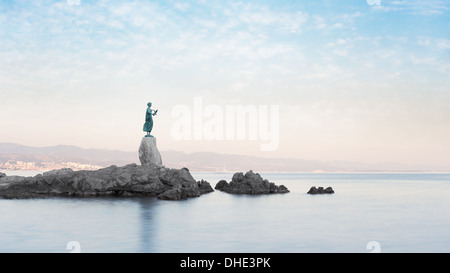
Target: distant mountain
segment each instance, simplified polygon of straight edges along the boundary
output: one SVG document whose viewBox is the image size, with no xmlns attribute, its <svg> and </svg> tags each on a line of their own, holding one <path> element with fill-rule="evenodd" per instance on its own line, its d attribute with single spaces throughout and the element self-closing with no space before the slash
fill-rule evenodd
<svg viewBox="0 0 450 273">
<path fill-rule="evenodd" d="M 62 145 L 46 147 L 33 147 L 10 143 L 0 143 L 0 162 L 4 162 L 10 160 L 15 160 L 29 162 L 36 162 L 49 161 L 57 163 L 66 162 L 74 162 L 86 164 L 90 164 L 103 166 L 120 165 L 139 162 L 137 153 L 114 150 L 85 149 L 75 146 Z"/>
<path fill-rule="evenodd" d="M 396 163 L 383 163 L 371 164 L 358 162 L 338 161 L 332 161 L 328 162 L 287 158 L 268 158 L 240 155 L 222 154 L 206 152 L 188 154 L 179 152 L 170 151 L 162 152 L 163 162 L 174 167 L 186 167 L 193 170 L 208 171 L 225 171 L 229 172 L 253 170 L 259 172 L 417 172 L 450 171 L 450 168 L 435 168 L 428 166 L 419 166 Z"/>
<path fill-rule="evenodd" d="M 192 171 L 229 172 L 243 171 L 253 170 L 257 172 L 406 172 L 429 171 L 450 171 L 450 168 L 440 168 L 425 166 L 418 166 L 393 163 L 388 163 L 370 164 L 358 162 L 335 161 L 327 162 L 297 159 L 287 158 L 269 158 L 241 155 L 223 154 L 208 152 L 200 152 L 188 154 L 177 151 L 161 151 L 163 163 L 166 167 L 177 168 L 185 167 Z M 112 165 L 122 166 L 131 163 L 135 163 L 139 164 L 138 151 L 134 152 L 127 152 L 115 150 L 85 149 L 75 146 L 62 145 L 46 147 L 33 147 L 12 143 L 0 143 L 0 163 L 15 161 L 30 162 L 52 162 L 56 163 L 73 162 L 84 164 L 89 164 L 106 167 Z"/>
</svg>

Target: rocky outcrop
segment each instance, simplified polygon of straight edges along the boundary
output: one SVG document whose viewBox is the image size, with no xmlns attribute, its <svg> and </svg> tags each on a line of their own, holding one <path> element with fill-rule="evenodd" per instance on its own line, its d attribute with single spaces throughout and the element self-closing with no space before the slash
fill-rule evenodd
<svg viewBox="0 0 450 273">
<path fill-rule="evenodd" d="M 134 164 L 130 164 L 122 167 L 113 166 L 93 171 L 74 171 L 70 169 L 66 169 L 56 170 L 32 177 L 8 176 L 0 178 L 0 197 L 7 198 L 42 198 L 59 196 L 66 197 L 127 196 L 154 196 L 160 199 L 173 200 L 178 200 L 193 197 L 197 197 L 205 193 L 214 191 L 207 181 L 203 181 L 197 182 L 191 175 L 188 169 L 184 168 L 180 170 L 167 168 L 162 166 L 153 164 L 146 166 L 141 166 Z"/>
<path fill-rule="evenodd" d="M 152 136 L 150 137 L 143 137 L 139 148 L 139 160 L 140 158 L 141 165 L 146 166 L 154 164 L 161 165 L 162 165 L 162 161 L 160 153 L 156 145 L 156 138 Z"/>
<path fill-rule="evenodd" d="M 0 172 L 0 179 L 3 177 L 5 177 L 8 176 L 4 173 Z"/>
<path fill-rule="evenodd" d="M 306 193 L 311 194 L 333 194 L 334 192 L 334 191 L 331 187 L 327 187 L 325 190 L 323 187 L 319 187 L 317 188 L 314 186 L 310 188 L 310 190 Z"/>
<path fill-rule="evenodd" d="M 254 173 L 251 170 L 244 175 L 242 172 L 235 173 L 232 178 L 232 182 L 228 183 L 224 180 L 219 181 L 216 185 L 215 189 L 234 194 L 266 194 L 283 193 L 287 193 L 290 191 L 283 185 L 278 186 L 271 182 L 267 180 L 262 178 L 258 173 Z"/>
</svg>

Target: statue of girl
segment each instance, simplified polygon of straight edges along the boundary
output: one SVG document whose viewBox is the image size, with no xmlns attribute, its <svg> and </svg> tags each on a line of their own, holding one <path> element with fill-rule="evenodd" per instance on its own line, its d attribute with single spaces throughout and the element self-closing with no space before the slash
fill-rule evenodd
<svg viewBox="0 0 450 273">
<path fill-rule="evenodd" d="M 143 131 L 147 132 L 146 138 L 147 137 L 152 137 L 150 134 L 151 130 L 152 132 L 153 124 L 153 117 L 151 116 L 155 116 L 157 114 L 158 110 L 152 110 L 151 108 L 152 104 L 150 101 L 147 105 L 148 107 L 146 111 L 145 123 L 143 127 Z"/>
</svg>

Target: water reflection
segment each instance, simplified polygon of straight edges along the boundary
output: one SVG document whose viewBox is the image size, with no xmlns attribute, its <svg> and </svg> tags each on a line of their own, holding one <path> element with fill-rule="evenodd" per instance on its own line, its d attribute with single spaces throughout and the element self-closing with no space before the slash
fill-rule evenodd
<svg viewBox="0 0 450 273">
<path fill-rule="evenodd" d="M 139 252 L 147 253 L 150 252 L 155 252 L 156 248 L 155 244 L 154 244 L 156 236 L 156 230 L 157 228 L 155 224 L 156 223 L 155 219 L 155 212 L 157 209 L 158 203 L 162 201 L 155 198 L 139 198 L 135 200 L 138 202 L 140 213 L 139 221 L 140 227 L 140 243 Z"/>
</svg>

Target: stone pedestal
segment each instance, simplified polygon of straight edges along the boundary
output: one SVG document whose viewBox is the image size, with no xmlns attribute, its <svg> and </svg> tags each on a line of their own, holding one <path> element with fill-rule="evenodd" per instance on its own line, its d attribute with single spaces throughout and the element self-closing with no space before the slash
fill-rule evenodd
<svg viewBox="0 0 450 273">
<path fill-rule="evenodd" d="M 160 153 L 156 145 L 156 138 L 152 136 L 150 137 L 143 137 L 139 148 L 139 158 L 142 166 L 146 166 L 154 164 L 158 165 L 162 165 L 162 161 Z"/>
</svg>

